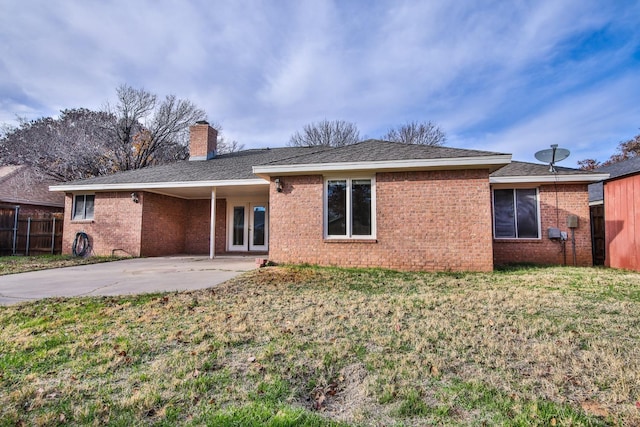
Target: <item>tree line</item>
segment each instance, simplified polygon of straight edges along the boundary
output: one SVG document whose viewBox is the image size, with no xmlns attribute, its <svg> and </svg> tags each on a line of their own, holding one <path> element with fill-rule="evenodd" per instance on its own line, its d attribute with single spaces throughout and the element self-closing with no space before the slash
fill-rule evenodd
<svg viewBox="0 0 640 427">
<path fill-rule="evenodd" d="M 143 89 L 136 89 L 127 85 L 121 85 L 116 90 L 116 102 L 98 111 L 81 108 L 62 110 L 57 118 L 46 117 L 28 121 L 21 118 L 17 127 L 4 126 L 0 135 L 0 165 L 23 164 L 29 165 L 42 175 L 60 182 L 70 181 L 173 162 L 188 158 L 189 126 L 206 118 L 205 112 L 190 101 L 176 98 L 173 94 L 162 99 Z M 355 124 L 345 121 L 327 119 L 305 125 L 302 130 L 294 133 L 288 142 L 289 146 L 303 146 L 322 145 L 336 147 L 361 142 L 360 132 Z M 408 144 L 441 145 L 447 140 L 444 131 L 431 121 L 425 122 L 411 122 L 391 129 L 379 139 Z M 244 146 L 236 141 L 228 141 L 221 135 L 219 123 L 211 125 L 218 130 L 218 153 L 225 153 L 242 150 Z"/>
<path fill-rule="evenodd" d="M 58 118 L 46 117 L 28 121 L 20 118 L 18 127 L 4 127 L 0 142 L 0 165 L 21 164 L 29 165 L 46 177 L 59 181 L 69 181 L 188 159 L 189 126 L 206 118 L 205 112 L 190 101 L 169 94 L 163 99 L 143 89 L 136 89 L 127 85 L 121 85 L 116 90 L 116 103 L 106 105 L 101 111 L 94 111 L 84 108 L 62 110 Z M 236 141 L 227 142 L 219 132 L 218 147 L 221 152 L 243 149 Z M 220 125 L 213 126 L 220 130 Z"/>
</svg>

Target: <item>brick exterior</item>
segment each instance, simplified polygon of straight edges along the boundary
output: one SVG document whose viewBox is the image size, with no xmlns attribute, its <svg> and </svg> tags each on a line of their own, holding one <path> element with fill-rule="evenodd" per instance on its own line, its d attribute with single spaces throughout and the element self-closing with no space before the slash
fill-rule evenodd
<svg viewBox="0 0 640 427">
<path fill-rule="evenodd" d="M 63 253 L 70 254 L 76 233 L 82 230 L 88 234 L 94 255 L 108 256 L 114 253 L 121 255 L 125 253 L 135 256 L 157 256 L 181 254 L 209 254 L 210 200 L 187 200 L 145 192 L 138 192 L 139 203 L 134 203 L 131 199 L 131 192 L 104 192 L 95 194 L 94 219 L 86 221 L 71 221 L 73 198 L 71 194 L 66 194 L 63 242 Z M 216 254 L 226 253 L 226 200 L 218 199 L 216 205 Z"/>
<path fill-rule="evenodd" d="M 227 216 L 227 204 L 225 199 L 217 199 L 216 202 L 215 245 L 215 254 L 223 254 L 227 253 L 226 239 L 227 231 L 227 224 L 226 220 Z M 209 241 L 207 238 L 207 246 Z"/>
<path fill-rule="evenodd" d="M 556 187 L 552 185 L 544 185 L 539 187 L 541 234 L 541 239 L 522 240 L 512 239 L 495 239 L 493 243 L 494 261 L 496 265 L 515 263 L 527 263 L 561 265 L 565 262 L 561 242 L 549 240 L 547 230 L 551 227 L 556 227 L 568 233 L 569 239 L 565 245 L 567 265 L 573 265 L 573 257 L 571 239 L 571 231 L 567 226 L 567 216 L 572 214 L 579 216 L 578 227 L 575 231 L 577 266 L 592 266 L 591 231 L 588 198 L 587 184 L 578 184 L 566 185 L 558 184 L 557 189 L 558 210 L 556 210 Z"/>
<path fill-rule="evenodd" d="M 131 199 L 130 192 L 107 192 L 96 194 L 94 209 L 94 220 L 72 221 L 71 217 L 73 210 L 73 195 L 67 194 L 65 198 L 65 212 L 63 238 L 63 253 L 70 254 L 72 250 L 72 244 L 77 232 L 83 231 L 88 234 L 94 255 L 108 256 L 117 249 L 117 254 L 122 255 L 123 251 L 133 256 L 141 256 L 142 208 L 145 194 L 140 193 L 140 203 L 134 203 Z"/>
<path fill-rule="evenodd" d="M 189 148 L 190 158 L 196 160 L 207 160 L 213 157 L 217 148 L 217 134 L 219 133 L 205 122 L 204 123 L 200 123 L 190 126 L 190 139 Z"/>
<path fill-rule="evenodd" d="M 375 242 L 355 241 L 331 241 L 323 239 L 323 178 L 319 176 L 294 176 L 284 178 L 284 190 L 279 194 L 272 183 L 270 193 L 271 226 L 270 231 L 270 259 L 276 262 L 293 263 L 306 263 L 352 267 L 379 267 L 403 270 L 418 270 L 435 271 L 458 270 L 489 271 L 493 269 L 491 223 L 491 208 L 488 170 L 461 170 L 457 171 L 444 171 L 385 173 L 376 173 L 376 196 L 377 238 Z"/>
<path fill-rule="evenodd" d="M 544 264 L 562 264 L 564 259 L 560 243 L 547 239 L 547 228 L 556 226 L 556 194 L 554 185 L 539 186 L 542 237 L 536 240 L 493 240 L 492 235 L 491 196 L 488 170 L 459 170 L 455 171 L 389 172 L 376 174 L 376 241 L 334 241 L 323 238 L 323 176 L 288 176 L 283 178 L 283 192 L 277 192 L 273 181 L 270 187 L 269 259 L 282 263 L 305 263 L 351 267 L 379 267 L 403 270 L 443 271 L 491 271 L 494 264 L 525 262 Z M 188 200 L 145 192 L 138 192 L 139 203 L 132 202 L 130 191 L 96 193 L 93 221 L 71 221 L 73 195 L 67 194 L 65 201 L 63 253 L 69 253 L 76 233 L 81 230 L 89 234 L 94 255 L 109 255 L 123 251 L 134 256 L 154 256 L 180 254 L 209 254 L 210 200 Z M 592 261 L 587 184 L 558 185 L 559 226 L 564 231 L 570 231 L 566 226 L 567 215 L 574 214 L 579 216 L 579 226 L 576 230 L 577 265 L 591 265 Z M 227 201 L 219 198 L 216 202 L 216 254 L 226 254 L 227 224 Z M 566 244 L 566 264 L 572 264 L 571 241 Z"/>
<path fill-rule="evenodd" d="M 185 233 L 188 220 L 187 213 L 187 200 L 150 193 L 145 193 L 141 203 L 143 207 L 141 249 L 141 256 L 155 256 L 185 253 Z"/>
</svg>

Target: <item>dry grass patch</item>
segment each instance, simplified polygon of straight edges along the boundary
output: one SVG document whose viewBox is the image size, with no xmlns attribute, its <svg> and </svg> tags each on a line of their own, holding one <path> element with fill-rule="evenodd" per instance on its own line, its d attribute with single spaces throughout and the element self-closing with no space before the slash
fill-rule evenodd
<svg viewBox="0 0 640 427">
<path fill-rule="evenodd" d="M 215 289 L 138 297 L 59 299 L 0 308 L 0 424 L 55 424 L 62 420 L 76 424 L 116 424 L 165 423 L 233 425 L 322 425 L 338 423 L 357 425 L 640 425 L 640 275 L 612 270 L 563 268 L 517 269 L 489 274 L 425 274 L 370 270 L 349 270 L 302 267 L 272 267 L 248 273 Z"/>
</svg>

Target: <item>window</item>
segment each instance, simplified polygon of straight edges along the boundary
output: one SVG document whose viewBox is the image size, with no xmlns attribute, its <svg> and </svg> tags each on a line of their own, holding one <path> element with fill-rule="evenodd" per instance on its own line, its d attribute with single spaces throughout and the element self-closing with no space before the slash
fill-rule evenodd
<svg viewBox="0 0 640 427">
<path fill-rule="evenodd" d="M 540 234 L 538 200 L 538 193 L 537 189 L 497 189 L 493 191 L 494 219 L 494 234 L 495 238 L 539 238 Z"/>
<path fill-rule="evenodd" d="M 84 220 L 93 219 L 94 215 L 94 207 L 95 195 L 76 195 L 74 198 L 73 220 Z"/>
<path fill-rule="evenodd" d="M 375 233 L 375 227 L 373 197 L 374 184 L 371 178 L 363 179 L 348 178 L 344 179 L 330 179 L 326 180 L 325 235 L 332 238 L 372 238 Z"/>
</svg>

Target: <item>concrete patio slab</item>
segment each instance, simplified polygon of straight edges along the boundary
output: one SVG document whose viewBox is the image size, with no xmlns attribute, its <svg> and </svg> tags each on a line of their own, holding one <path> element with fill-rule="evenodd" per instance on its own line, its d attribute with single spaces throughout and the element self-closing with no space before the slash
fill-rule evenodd
<svg viewBox="0 0 640 427">
<path fill-rule="evenodd" d="M 219 257 L 212 260 L 207 257 L 183 256 L 176 257 L 139 258 L 96 264 L 46 270 L 0 276 L 0 305 L 14 304 L 19 302 L 59 296 L 69 297 L 78 296 L 119 295 L 200 289 L 215 286 L 242 273 L 256 268 L 255 257 Z"/>
</svg>

